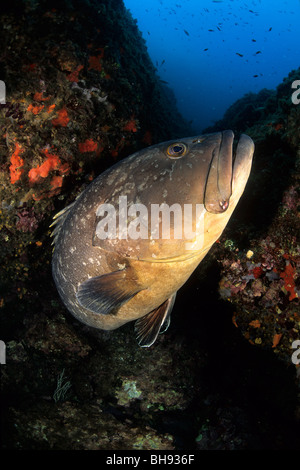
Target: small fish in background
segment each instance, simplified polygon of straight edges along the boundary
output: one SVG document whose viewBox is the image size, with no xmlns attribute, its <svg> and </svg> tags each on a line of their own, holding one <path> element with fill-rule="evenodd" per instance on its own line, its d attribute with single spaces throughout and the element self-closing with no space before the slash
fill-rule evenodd
<svg viewBox="0 0 300 470">
<path fill-rule="evenodd" d="M 261 51 L 257 51 L 254 55 L 257 55 L 263 53 Z"/>
<path fill-rule="evenodd" d="M 202 51 L 207 51 L 209 49 L 207 48 L 206 48 Z"/>
<path fill-rule="evenodd" d="M 236 51 L 236 55 L 240 56 L 238 57 L 243 57 L 243 54 L 241 54 L 237 52 Z"/>
<path fill-rule="evenodd" d="M 165 60 L 166 59 L 162 60 L 161 64 L 160 65 L 160 66 L 164 65 L 165 61 Z"/>
<path fill-rule="evenodd" d="M 92 327 L 105 330 L 112 330 L 134 320 L 138 343 L 143 347 L 151 346 L 159 334 L 169 327 L 170 315 L 178 289 L 183 285 L 222 233 L 243 192 L 250 173 L 254 148 L 252 138 L 242 134 L 233 153 L 234 132 L 228 130 L 220 132 L 166 142 L 146 148 L 117 163 L 95 179 L 77 198 L 74 202 L 55 216 L 53 225 L 54 249 L 52 261 L 52 273 L 58 292 L 67 309 L 80 321 Z M 169 226 L 169 234 L 162 221 L 158 218 L 155 227 L 158 232 L 156 237 L 138 212 L 145 208 L 147 214 L 151 214 L 152 206 L 164 204 L 171 208 L 175 204 L 181 208 L 200 206 L 200 213 L 193 209 L 189 216 L 192 227 L 192 237 L 186 235 L 184 222 L 175 218 Z M 100 228 L 119 220 L 125 220 L 125 228 L 119 224 L 115 237 L 103 236 Z M 143 230 L 144 237 L 129 236 L 129 224 L 139 228 L 139 234 Z M 115 219 L 101 212 L 104 203 L 115 210 Z M 126 196 L 126 207 L 120 205 L 121 198 Z M 139 204 L 140 209 L 130 211 L 134 204 Z M 179 229 L 181 237 L 173 236 Z"/>
<path fill-rule="evenodd" d="M 189 32 L 185 30 L 184 29 L 184 33 L 188 36 L 190 36 Z"/>
</svg>

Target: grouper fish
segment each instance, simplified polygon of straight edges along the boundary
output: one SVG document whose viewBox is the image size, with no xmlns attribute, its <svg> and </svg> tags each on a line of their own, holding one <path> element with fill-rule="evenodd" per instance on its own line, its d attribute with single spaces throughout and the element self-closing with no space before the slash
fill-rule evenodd
<svg viewBox="0 0 300 470">
<path fill-rule="evenodd" d="M 138 343 L 143 347 L 152 346 L 159 333 L 169 328 L 170 316 L 178 289 L 183 285 L 222 233 L 243 192 L 250 173 L 255 143 L 243 133 L 235 147 L 233 131 L 226 131 L 169 141 L 146 148 L 120 161 L 96 178 L 77 198 L 73 203 L 55 216 L 53 224 L 54 249 L 52 263 L 53 278 L 61 298 L 67 308 L 78 320 L 92 327 L 105 330 L 112 330 L 134 320 Z"/>
</svg>

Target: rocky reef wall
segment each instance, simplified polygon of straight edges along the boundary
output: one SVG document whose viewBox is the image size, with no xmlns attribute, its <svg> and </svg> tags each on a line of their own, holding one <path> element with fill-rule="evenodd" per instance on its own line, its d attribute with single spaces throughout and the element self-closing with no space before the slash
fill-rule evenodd
<svg viewBox="0 0 300 470">
<path fill-rule="evenodd" d="M 53 213 L 73 200 L 86 185 L 103 170 L 122 158 L 145 146 L 189 132 L 188 127 L 177 111 L 175 103 L 168 98 L 151 62 L 145 44 L 135 22 L 121 1 L 77 1 L 50 2 L 16 1 L 0 6 L 1 22 L 1 52 L 0 75 L 6 86 L 6 104 L 2 104 L 0 110 L 1 138 L 0 151 L 1 173 L 1 242 L 2 283 L 15 283 L 15 290 L 26 299 L 25 284 L 37 272 L 42 276 L 51 254 L 47 229 Z"/>
<path fill-rule="evenodd" d="M 145 146 L 191 133 L 157 77 L 136 24 L 119 0 L 73 0 L 55 1 L 11 0 L 0 4 L 1 32 L 0 79 L 6 83 L 6 102 L 0 109 L 0 143 L 1 241 L 0 304 L 1 338 L 6 344 L 7 364 L 1 366 L 1 425 L 2 449 L 66 450 L 165 450 L 299 448 L 299 403 L 296 367 L 291 362 L 291 341 L 299 336 L 299 254 L 297 250 L 299 192 L 299 108 L 290 102 L 292 80 L 299 77 L 300 71 L 293 72 L 277 89 L 246 97 L 230 109 L 220 124 L 211 130 L 231 128 L 237 133 L 246 132 L 255 140 L 256 148 L 253 170 L 244 196 L 222 237 L 177 296 L 170 329 L 149 349 L 138 348 L 131 323 L 113 332 L 96 331 L 81 324 L 69 314 L 61 303 L 51 277 L 51 244 L 49 225 L 53 215 L 73 200 L 95 176 L 118 160 Z"/>
<path fill-rule="evenodd" d="M 237 132 L 244 132 L 252 137 L 256 145 L 255 155 L 252 172 L 244 195 L 235 215 L 236 221 L 231 221 L 221 241 L 221 254 L 222 276 L 219 289 L 221 297 L 230 301 L 234 306 L 233 321 L 250 343 L 271 350 L 290 366 L 294 341 L 300 340 L 300 280 L 299 276 L 300 262 L 300 222 L 299 218 L 300 196 L 300 106 L 291 97 L 296 94 L 292 85 L 300 76 L 300 69 L 291 72 L 275 90 L 263 90 L 257 94 L 249 93 L 232 105 L 225 114 L 223 119 L 207 131 L 214 131 L 227 126 Z M 241 224 L 238 231 L 234 222 Z"/>
</svg>

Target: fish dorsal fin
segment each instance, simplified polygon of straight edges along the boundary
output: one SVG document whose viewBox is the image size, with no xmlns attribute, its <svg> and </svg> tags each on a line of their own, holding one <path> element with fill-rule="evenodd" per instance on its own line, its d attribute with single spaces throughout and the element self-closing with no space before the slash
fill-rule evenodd
<svg viewBox="0 0 300 470">
<path fill-rule="evenodd" d="M 54 226 L 55 226 L 50 236 L 54 237 L 52 243 L 54 245 L 57 240 L 57 238 L 63 224 L 70 211 L 74 204 L 75 204 L 76 200 L 56 214 L 54 215 L 52 225 L 51 223 L 50 228 Z"/>
<path fill-rule="evenodd" d="M 138 285 L 136 281 L 131 275 L 129 267 L 122 270 L 109 273 L 89 279 L 80 284 L 76 296 L 81 306 L 97 314 L 107 315 L 110 314 L 115 314 L 122 305 L 142 290 Z"/>
<path fill-rule="evenodd" d="M 135 324 L 135 330 L 137 334 L 137 339 L 139 346 L 144 347 L 149 347 L 156 341 L 158 334 L 163 332 L 167 330 L 169 326 L 170 322 L 170 315 L 175 301 L 176 293 L 175 293 L 161 305 L 143 317 L 137 320 Z"/>
</svg>

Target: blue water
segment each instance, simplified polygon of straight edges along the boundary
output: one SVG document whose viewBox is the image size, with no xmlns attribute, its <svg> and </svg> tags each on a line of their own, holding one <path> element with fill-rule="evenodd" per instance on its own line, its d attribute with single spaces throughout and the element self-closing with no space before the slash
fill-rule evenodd
<svg viewBox="0 0 300 470">
<path fill-rule="evenodd" d="M 271 0 L 254 0 L 249 2 L 234 0 L 221 1 L 213 0 L 124 0 L 125 5 L 131 12 L 133 17 L 137 19 L 139 28 L 146 42 L 149 54 L 161 79 L 168 82 L 176 95 L 178 109 L 187 120 L 192 120 L 194 129 L 198 132 L 222 117 L 228 107 L 247 92 L 257 92 L 263 88 L 274 89 L 290 71 L 300 66 L 299 38 L 300 0 L 277 1 Z"/>
</svg>

